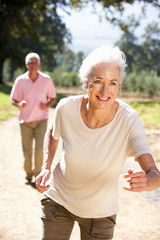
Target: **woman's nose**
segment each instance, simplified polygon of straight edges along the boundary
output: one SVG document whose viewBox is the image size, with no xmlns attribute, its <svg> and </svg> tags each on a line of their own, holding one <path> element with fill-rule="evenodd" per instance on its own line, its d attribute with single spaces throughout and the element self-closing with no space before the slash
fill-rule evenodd
<svg viewBox="0 0 160 240">
<path fill-rule="evenodd" d="M 107 84 L 103 84 L 100 90 L 100 93 L 104 95 L 107 95 L 109 91 L 108 85 Z"/>
</svg>

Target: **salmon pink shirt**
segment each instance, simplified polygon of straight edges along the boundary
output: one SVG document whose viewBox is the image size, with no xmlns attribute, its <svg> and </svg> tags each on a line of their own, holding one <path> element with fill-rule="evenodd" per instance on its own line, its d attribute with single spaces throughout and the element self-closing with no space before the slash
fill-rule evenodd
<svg viewBox="0 0 160 240">
<path fill-rule="evenodd" d="M 27 105 L 23 108 L 19 108 L 19 121 L 20 123 L 27 122 L 31 122 L 39 120 L 48 119 L 48 109 L 44 110 L 41 110 L 39 106 L 41 102 L 42 103 L 46 104 L 48 100 L 46 99 L 49 98 L 55 98 L 56 96 L 56 92 L 52 79 L 47 75 L 39 71 L 38 70 L 39 75 L 36 81 L 34 82 L 30 79 L 28 75 L 28 70 L 27 72 L 20 76 L 16 79 L 11 92 L 11 99 L 15 100 L 19 102 L 23 100 L 27 101 Z"/>
</svg>

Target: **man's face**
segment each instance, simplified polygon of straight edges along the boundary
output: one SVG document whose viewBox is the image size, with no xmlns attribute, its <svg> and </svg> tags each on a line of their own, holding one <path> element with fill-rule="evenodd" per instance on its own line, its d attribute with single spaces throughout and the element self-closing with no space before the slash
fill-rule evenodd
<svg viewBox="0 0 160 240">
<path fill-rule="evenodd" d="M 28 64 L 25 66 L 27 67 L 29 72 L 32 73 L 37 72 L 39 68 L 40 65 L 37 58 L 33 57 L 31 59 L 30 57 Z"/>
</svg>

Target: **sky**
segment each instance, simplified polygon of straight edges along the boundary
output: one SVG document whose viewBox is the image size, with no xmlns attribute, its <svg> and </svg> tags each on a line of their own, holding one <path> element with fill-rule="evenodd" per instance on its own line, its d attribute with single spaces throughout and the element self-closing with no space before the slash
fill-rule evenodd
<svg viewBox="0 0 160 240">
<path fill-rule="evenodd" d="M 70 15 L 64 13 L 60 11 L 60 15 L 61 15 L 67 27 L 72 35 L 72 43 L 69 47 L 75 52 L 82 51 L 86 53 L 90 52 L 96 48 L 105 45 L 112 45 L 121 38 L 122 32 L 119 27 L 115 27 L 104 19 L 104 12 L 99 4 L 97 4 L 96 9 L 103 20 L 99 21 L 98 15 L 92 13 L 92 8 L 89 6 L 80 11 L 70 10 Z M 158 15 L 158 10 L 148 4 L 147 11 L 147 17 L 142 21 L 141 26 L 137 30 L 137 35 L 141 35 L 144 31 L 145 26 L 150 22 L 157 21 Z M 133 5 L 126 4 L 126 8 L 124 16 L 125 19 L 132 14 L 135 14 L 137 17 L 141 12 L 140 5 L 142 4 L 138 3 Z"/>
</svg>

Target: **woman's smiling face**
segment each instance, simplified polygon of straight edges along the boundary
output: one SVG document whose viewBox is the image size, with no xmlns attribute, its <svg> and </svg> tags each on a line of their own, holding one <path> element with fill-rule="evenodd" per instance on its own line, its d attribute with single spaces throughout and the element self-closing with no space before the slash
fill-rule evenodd
<svg viewBox="0 0 160 240">
<path fill-rule="evenodd" d="M 88 83 L 86 87 L 88 91 L 88 94 L 90 106 L 96 109 L 101 108 L 105 108 L 112 105 L 114 103 L 118 93 L 121 85 L 120 76 L 120 71 L 117 65 L 110 63 L 101 63 L 99 64 L 93 68 L 91 74 L 90 74 Z"/>
</svg>

